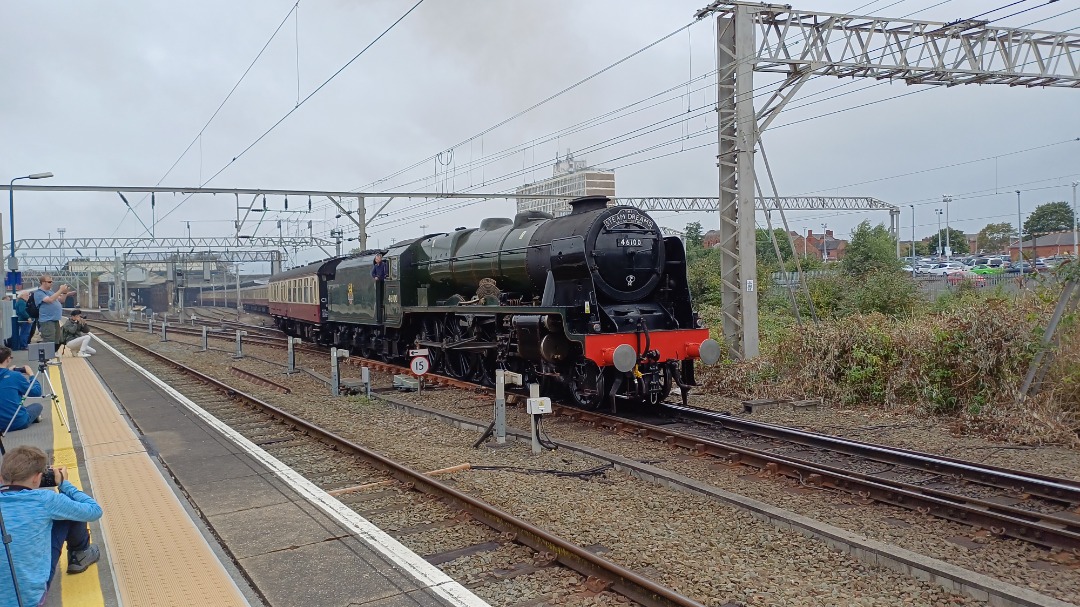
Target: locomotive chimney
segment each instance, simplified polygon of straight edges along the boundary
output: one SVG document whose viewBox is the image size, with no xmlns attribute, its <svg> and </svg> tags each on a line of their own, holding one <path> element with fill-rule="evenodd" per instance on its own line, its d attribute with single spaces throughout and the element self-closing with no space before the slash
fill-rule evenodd
<svg viewBox="0 0 1080 607">
<path fill-rule="evenodd" d="M 595 195 L 593 196 L 579 197 L 568 202 L 572 208 L 570 215 L 574 215 L 606 208 L 610 200 L 607 196 Z"/>
</svg>

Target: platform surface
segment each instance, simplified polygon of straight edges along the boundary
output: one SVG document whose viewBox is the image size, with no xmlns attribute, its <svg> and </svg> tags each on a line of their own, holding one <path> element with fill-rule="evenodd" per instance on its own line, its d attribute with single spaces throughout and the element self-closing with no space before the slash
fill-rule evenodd
<svg viewBox="0 0 1080 607">
<path fill-rule="evenodd" d="M 100 342 L 97 354 L 87 360 L 66 354 L 44 370 L 58 399 L 38 399 L 45 407 L 41 422 L 6 436 L 5 447 L 33 444 L 49 452 L 54 464 L 68 467 L 72 481 L 102 504 L 105 515 L 91 526 L 92 539 L 102 550 L 102 560 L 80 575 L 65 573 L 66 552 L 47 598 L 47 606 L 294 605 L 400 607 L 487 607 L 486 603 L 358 515 L 230 429 L 157 378 Z M 17 364 L 25 363 L 25 352 L 16 352 Z"/>
<path fill-rule="evenodd" d="M 243 574 L 269 605 L 293 605 L 399 607 L 486 607 L 487 604 L 366 521 L 242 437 L 230 431 L 191 402 L 103 345 L 89 361 L 138 434 L 138 441 L 117 435 L 108 444 L 118 458 L 141 443 L 180 485 L 188 501 L 222 543 Z M 91 389 L 80 382 L 79 391 Z"/>
</svg>

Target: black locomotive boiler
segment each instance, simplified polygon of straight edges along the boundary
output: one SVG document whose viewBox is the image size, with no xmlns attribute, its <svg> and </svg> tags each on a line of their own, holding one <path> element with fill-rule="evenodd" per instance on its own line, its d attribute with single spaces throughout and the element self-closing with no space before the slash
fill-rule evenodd
<svg viewBox="0 0 1080 607">
<path fill-rule="evenodd" d="M 520 212 L 515 218 L 487 218 L 477 227 L 400 242 L 387 249 L 331 259 L 271 277 L 269 308 L 279 327 L 288 334 L 351 350 L 361 356 L 403 361 L 409 349 L 428 348 L 434 371 L 465 380 L 491 384 L 496 368 L 515 371 L 548 387 L 563 386 L 578 405 L 592 410 L 606 403 L 633 402 L 658 403 L 678 384 L 684 397 L 694 381 L 694 360 L 716 364 L 722 349 L 696 319 L 687 283 L 685 250 L 679 238 L 663 236 L 651 216 L 627 205 L 608 207 L 609 198 L 595 196 L 573 199 L 571 214 L 557 218 L 539 211 Z M 381 285 L 372 279 L 371 270 L 375 253 L 383 252 L 389 275 Z"/>
</svg>

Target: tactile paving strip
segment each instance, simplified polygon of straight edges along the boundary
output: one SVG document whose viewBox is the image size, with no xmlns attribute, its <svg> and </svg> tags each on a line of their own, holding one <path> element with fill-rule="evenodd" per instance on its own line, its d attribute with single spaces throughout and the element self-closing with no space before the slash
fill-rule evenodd
<svg viewBox="0 0 1080 607">
<path fill-rule="evenodd" d="M 113 565 L 118 592 L 124 605 L 225 605 L 248 606 L 247 602 L 158 470 L 102 385 L 84 359 L 65 359 L 63 369 L 72 409 L 76 417 L 96 498 L 105 511 L 101 523 Z"/>
</svg>

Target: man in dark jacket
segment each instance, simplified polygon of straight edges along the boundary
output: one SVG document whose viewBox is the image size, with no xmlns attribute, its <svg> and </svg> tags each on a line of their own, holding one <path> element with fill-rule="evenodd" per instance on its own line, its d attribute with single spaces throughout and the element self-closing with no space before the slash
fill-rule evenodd
<svg viewBox="0 0 1080 607">
<path fill-rule="evenodd" d="M 30 366 L 15 368 L 11 348 L 0 346 L 0 432 L 10 424 L 9 431 L 21 430 L 38 421 L 44 407 L 38 403 L 22 406 L 24 395 L 39 398 L 42 394 L 42 386 L 35 380 L 31 380 L 34 374 Z"/>
<path fill-rule="evenodd" d="M 371 277 L 378 281 L 385 281 L 388 277 L 388 266 L 383 259 L 382 253 L 376 253 L 371 272 Z"/>
<path fill-rule="evenodd" d="M 388 277 L 389 272 L 388 265 L 383 259 L 382 253 L 376 253 L 371 272 L 371 277 L 375 280 L 376 296 L 375 320 L 378 325 L 384 323 L 384 308 L 383 303 L 385 290 L 385 281 Z"/>
<path fill-rule="evenodd" d="M 96 349 L 90 346 L 91 336 L 89 333 L 89 328 L 84 318 L 80 309 L 76 309 L 71 312 L 70 317 L 66 323 L 61 327 L 61 343 L 81 357 L 88 357 L 96 353 Z"/>
<path fill-rule="evenodd" d="M 13 334 L 13 350 L 26 350 L 29 342 L 31 326 L 33 321 L 30 317 L 27 311 L 27 301 L 32 291 L 25 291 L 18 295 L 14 302 L 14 309 L 17 320 L 17 324 Z"/>
</svg>

